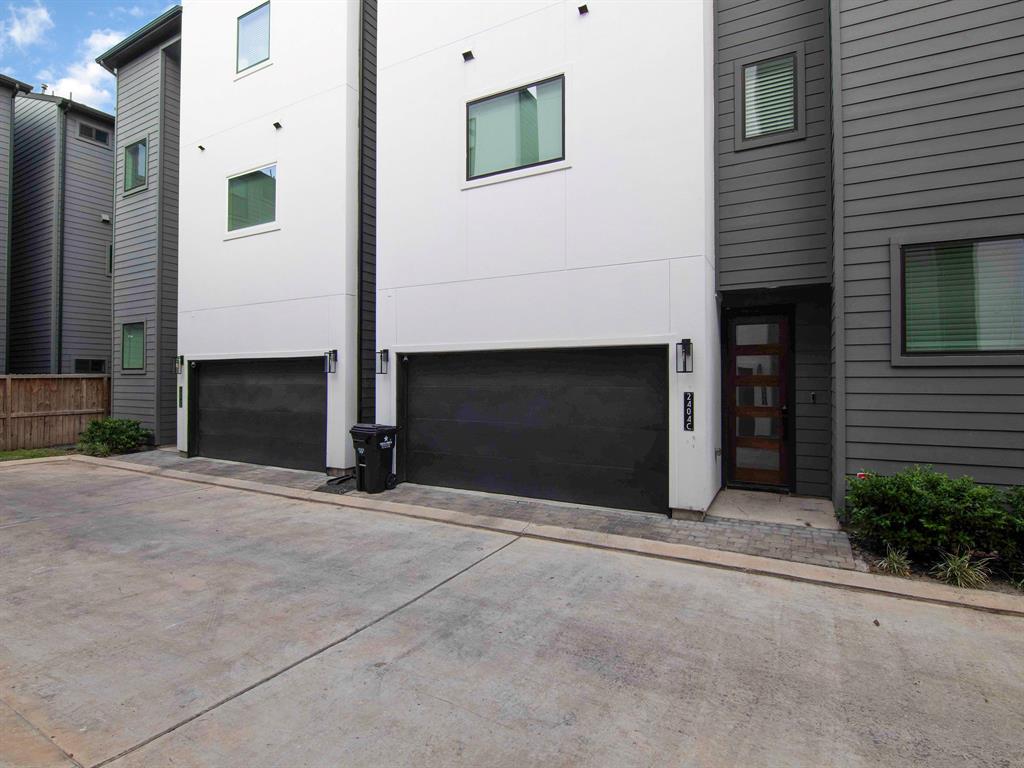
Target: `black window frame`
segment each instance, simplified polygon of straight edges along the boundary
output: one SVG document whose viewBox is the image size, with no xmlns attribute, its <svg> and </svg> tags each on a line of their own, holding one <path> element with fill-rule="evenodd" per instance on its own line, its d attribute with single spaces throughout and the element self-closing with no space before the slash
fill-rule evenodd
<svg viewBox="0 0 1024 768">
<path fill-rule="evenodd" d="M 566 156 L 566 91 L 565 74 L 563 73 L 474 99 L 466 103 L 465 120 L 465 160 L 466 182 L 474 181 L 499 175 L 564 161 Z M 526 89 L 556 81 L 562 81 L 561 119 L 561 153 L 559 157 L 476 175 L 471 175 L 470 157 L 470 110 L 474 105 L 522 91 Z"/>
<path fill-rule="evenodd" d="M 740 151 L 806 139 L 806 86 L 805 45 L 800 43 L 747 56 L 734 61 L 734 151 Z M 744 71 L 748 67 L 787 56 L 794 56 L 795 94 L 795 128 L 788 130 L 774 132 L 747 138 L 744 133 L 746 105 L 746 99 Z"/>
<path fill-rule="evenodd" d="M 271 0 L 266 1 L 252 8 L 248 11 L 240 15 L 236 19 L 236 75 L 250 70 L 253 68 L 270 60 L 271 56 L 271 40 L 270 15 L 272 11 L 269 7 L 271 4 Z M 265 6 L 268 7 L 268 25 L 267 56 L 259 61 L 250 64 L 244 68 L 238 69 L 240 46 L 240 25 L 242 20 L 248 16 L 260 10 Z"/>
<path fill-rule="evenodd" d="M 75 358 L 74 363 L 74 372 L 77 374 L 106 374 L 106 359 L 100 358 Z M 82 370 L 87 368 L 90 370 Z"/>
<path fill-rule="evenodd" d="M 1024 366 L 1024 351 L 991 351 L 987 350 L 939 352 L 905 352 L 904 251 L 906 247 L 1018 239 L 1024 237 L 1020 231 L 995 231 L 987 225 L 972 226 L 968 223 L 960 222 L 951 224 L 933 226 L 927 237 L 915 232 L 897 232 L 889 240 L 890 260 L 890 364 L 896 367 L 924 366 L 929 367 L 1016 366 Z"/>
</svg>

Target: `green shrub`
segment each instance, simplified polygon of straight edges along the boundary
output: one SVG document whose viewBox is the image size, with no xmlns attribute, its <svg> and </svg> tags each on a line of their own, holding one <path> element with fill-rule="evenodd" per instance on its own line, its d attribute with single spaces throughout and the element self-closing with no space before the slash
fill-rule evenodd
<svg viewBox="0 0 1024 768">
<path fill-rule="evenodd" d="M 953 479 L 928 467 L 914 466 L 892 476 L 864 474 L 850 479 L 843 520 L 857 539 L 873 551 L 904 550 L 917 562 L 934 562 L 941 552 L 983 552 L 998 558 L 1007 571 L 1024 557 L 1024 493 L 1018 488 L 1006 493 L 991 487 L 977 484 L 969 477 Z"/>
<path fill-rule="evenodd" d="M 989 580 L 989 565 L 991 558 L 975 558 L 972 552 L 953 553 L 943 552 L 939 562 L 931 569 L 930 574 L 934 577 L 948 584 L 959 587 L 979 589 L 986 585 Z"/>
<path fill-rule="evenodd" d="M 151 439 L 151 433 L 143 428 L 137 420 L 107 418 L 92 421 L 80 435 L 79 450 L 87 455 L 105 456 L 133 451 Z"/>
</svg>

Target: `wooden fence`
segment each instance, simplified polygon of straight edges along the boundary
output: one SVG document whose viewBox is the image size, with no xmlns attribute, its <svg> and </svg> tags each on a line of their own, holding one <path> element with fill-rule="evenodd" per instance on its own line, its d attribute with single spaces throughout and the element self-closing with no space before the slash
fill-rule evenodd
<svg viewBox="0 0 1024 768">
<path fill-rule="evenodd" d="M 48 447 L 75 444 L 79 434 L 91 421 L 110 415 L 110 377 L 105 375 L 68 375 L 16 375 L 0 376 L 0 450 Z"/>
</svg>

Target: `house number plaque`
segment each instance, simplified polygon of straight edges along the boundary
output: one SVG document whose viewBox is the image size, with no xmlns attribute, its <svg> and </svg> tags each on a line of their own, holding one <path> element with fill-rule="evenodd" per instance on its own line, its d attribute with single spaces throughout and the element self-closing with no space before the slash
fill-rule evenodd
<svg viewBox="0 0 1024 768">
<path fill-rule="evenodd" d="M 684 419 L 684 431 L 694 431 L 694 393 L 688 391 L 684 393 L 683 413 Z"/>
</svg>

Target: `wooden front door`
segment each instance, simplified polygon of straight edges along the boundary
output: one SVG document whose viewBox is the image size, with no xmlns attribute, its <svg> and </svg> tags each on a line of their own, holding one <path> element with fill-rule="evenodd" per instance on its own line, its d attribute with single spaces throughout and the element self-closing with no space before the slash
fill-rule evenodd
<svg viewBox="0 0 1024 768">
<path fill-rule="evenodd" d="M 726 388 L 727 481 L 734 485 L 763 486 L 791 488 L 788 448 L 789 414 L 790 329 L 788 316 L 783 315 L 767 315 L 731 316 L 728 321 Z"/>
</svg>

